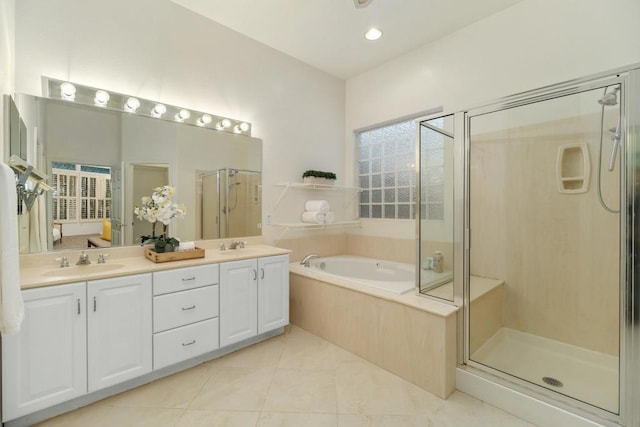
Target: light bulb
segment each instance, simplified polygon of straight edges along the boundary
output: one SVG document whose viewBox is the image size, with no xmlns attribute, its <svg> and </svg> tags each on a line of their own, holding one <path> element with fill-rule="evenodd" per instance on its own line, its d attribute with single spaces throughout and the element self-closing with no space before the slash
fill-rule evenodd
<svg viewBox="0 0 640 427">
<path fill-rule="evenodd" d="M 128 112 L 135 112 L 140 106 L 140 102 L 137 98 L 133 97 L 129 97 L 126 102 L 125 105 L 125 110 Z"/>
<path fill-rule="evenodd" d="M 244 122 L 241 122 L 239 126 L 241 131 L 246 132 L 249 130 L 250 126 L 248 123 Z"/>
<path fill-rule="evenodd" d="M 165 112 L 166 114 L 166 106 L 163 104 L 156 104 L 152 110 L 151 112 L 152 116 L 157 117 L 161 117 Z"/>
<path fill-rule="evenodd" d="M 94 99 L 94 103 L 99 106 L 106 106 L 110 98 L 110 97 L 109 93 L 103 90 L 97 90 Z"/>
<path fill-rule="evenodd" d="M 236 125 L 235 127 L 234 125 L 233 131 L 234 133 L 239 134 L 242 132 L 240 125 Z"/>
<path fill-rule="evenodd" d="M 176 114 L 175 119 L 178 121 L 182 122 L 182 121 L 187 119 L 190 117 L 190 113 L 189 111 L 185 109 L 182 109 Z"/>
<path fill-rule="evenodd" d="M 376 28 L 371 28 L 365 33 L 365 37 L 367 40 L 374 41 L 379 39 L 382 35 L 382 31 Z"/>
<path fill-rule="evenodd" d="M 204 114 L 197 120 L 196 124 L 199 126 L 204 126 L 207 124 L 211 123 L 212 119 L 210 115 L 208 114 Z"/>
<path fill-rule="evenodd" d="M 229 128 L 231 125 L 231 121 L 228 119 L 223 119 L 221 122 L 222 127 L 225 128 Z"/>
<path fill-rule="evenodd" d="M 68 82 L 65 82 L 60 85 L 60 89 L 61 97 L 66 100 L 74 100 L 75 98 L 76 93 L 76 89 L 74 85 Z"/>
</svg>

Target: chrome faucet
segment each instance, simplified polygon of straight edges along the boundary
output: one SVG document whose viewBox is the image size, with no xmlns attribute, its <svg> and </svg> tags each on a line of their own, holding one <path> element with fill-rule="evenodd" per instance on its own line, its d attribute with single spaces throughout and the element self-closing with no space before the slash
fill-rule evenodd
<svg viewBox="0 0 640 427">
<path fill-rule="evenodd" d="M 98 264 L 102 264 L 106 263 L 106 257 L 109 257 L 109 254 L 104 253 L 100 253 L 99 255 L 98 253 L 98 258 L 97 262 Z"/>
<path fill-rule="evenodd" d="M 229 249 L 240 249 L 245 247 L 246 242 L 238 241 L 232 241 L 229 245 Z"/>
<path fill-rule="evenodd" d="M 76 264 L 77 265 L 87 265 L 91 264 L 91 261 L 89 259 L 89 255 L 84 251 L 83 250 Z"/>
<path fill-rule="evenodd" d="M 62 256 L 64 257 L 56 258 L 55 259 L 56 262 L 60 262 L 60 266 L 61 268 L 65 267 L 69 267 L 69 262 L 67 257 L 66 256 Z"/>
<path fill-rule="evenodd" d="M 310 260 L 313 258 L 318 258 L 321 256 L 315 253 L 311 253 L 311 254 L 306 255 L 300 263 L 302 265 L 306 267 L 309 267 L 310 265 Z"/>
</svg>

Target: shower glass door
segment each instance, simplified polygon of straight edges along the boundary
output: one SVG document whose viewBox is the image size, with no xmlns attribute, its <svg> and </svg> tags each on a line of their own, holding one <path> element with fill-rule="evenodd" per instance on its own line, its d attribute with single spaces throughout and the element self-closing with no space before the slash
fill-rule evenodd
<svg viewBox="0 0 640 427">
<path fill-rule="evenodd" d="M 511 380 L 566 404 L 619 414 L 620 356 L 621 221 L 620 209 L 622 149 L 621 126 L 624 120 L 620 99 L 623 82 L 618 78 L 583 87 L 469 112 L 467 122 L 469 255 L 468 260 L 468 328 L 466 361 L 473 366 Z"/>
</svg>

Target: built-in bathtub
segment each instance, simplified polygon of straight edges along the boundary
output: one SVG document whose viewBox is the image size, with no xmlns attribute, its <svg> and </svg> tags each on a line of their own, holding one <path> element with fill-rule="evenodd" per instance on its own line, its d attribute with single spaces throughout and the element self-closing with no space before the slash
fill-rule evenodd
<svg viewBox="0 0 640 427">
<path fill-rule="evenodd" d="M 382 260 L 350 255 L 339 255 L 327 257 L 312 259 L 307 268 L 297 263 L 292 264 L 291 270 L 295 272 L 313 272 L 317 278 L 341 282 L 347 281 L 356 284 L 366 286 L 396 294 L 403 294 L 415 289 L 415 266 L 411 264 Z M 434 288 L 452 280 L 452 271 L 447 271 L 439 273 L 430 270 L 424 272 L 422 279 L 429 282 L 423 284 L 423 288 Z"/>
</svg>

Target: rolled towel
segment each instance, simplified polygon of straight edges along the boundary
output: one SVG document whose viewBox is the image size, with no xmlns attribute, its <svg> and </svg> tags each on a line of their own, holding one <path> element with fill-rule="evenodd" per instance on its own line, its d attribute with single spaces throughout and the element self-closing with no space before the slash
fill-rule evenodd
<svg viewBox="0 0 640 427">
<path fill-rule="evenodd" d="M 330 211 L 325 214 L 324 223 L 327 224 L 332 224 L 335 220 L 335 213 Z"/>
<path fill-rule="evenodd" d="M 324 222 L 325 216 L 326 215 L 321 212 L 317 211 L 306 211 L 302 213 L 301 218 L 302 222 L 309 223 L 323 224 Z"/>
<path fill-rule="evenodd" d="M 305 211 L 317 211 L 323 214 L 325 214 L 330 211 L 330 206 L 328 201 L 326 200 L 307 200 L 304 207 Z"/>
<path fill-rule="evenodd" d="M 179 252 L 183 251 L 194 250 L 195 248 L 195 242 L 191 241 L 187 242 L 180 242 L 179 246 L 175 249 Z"/>
</svg>

